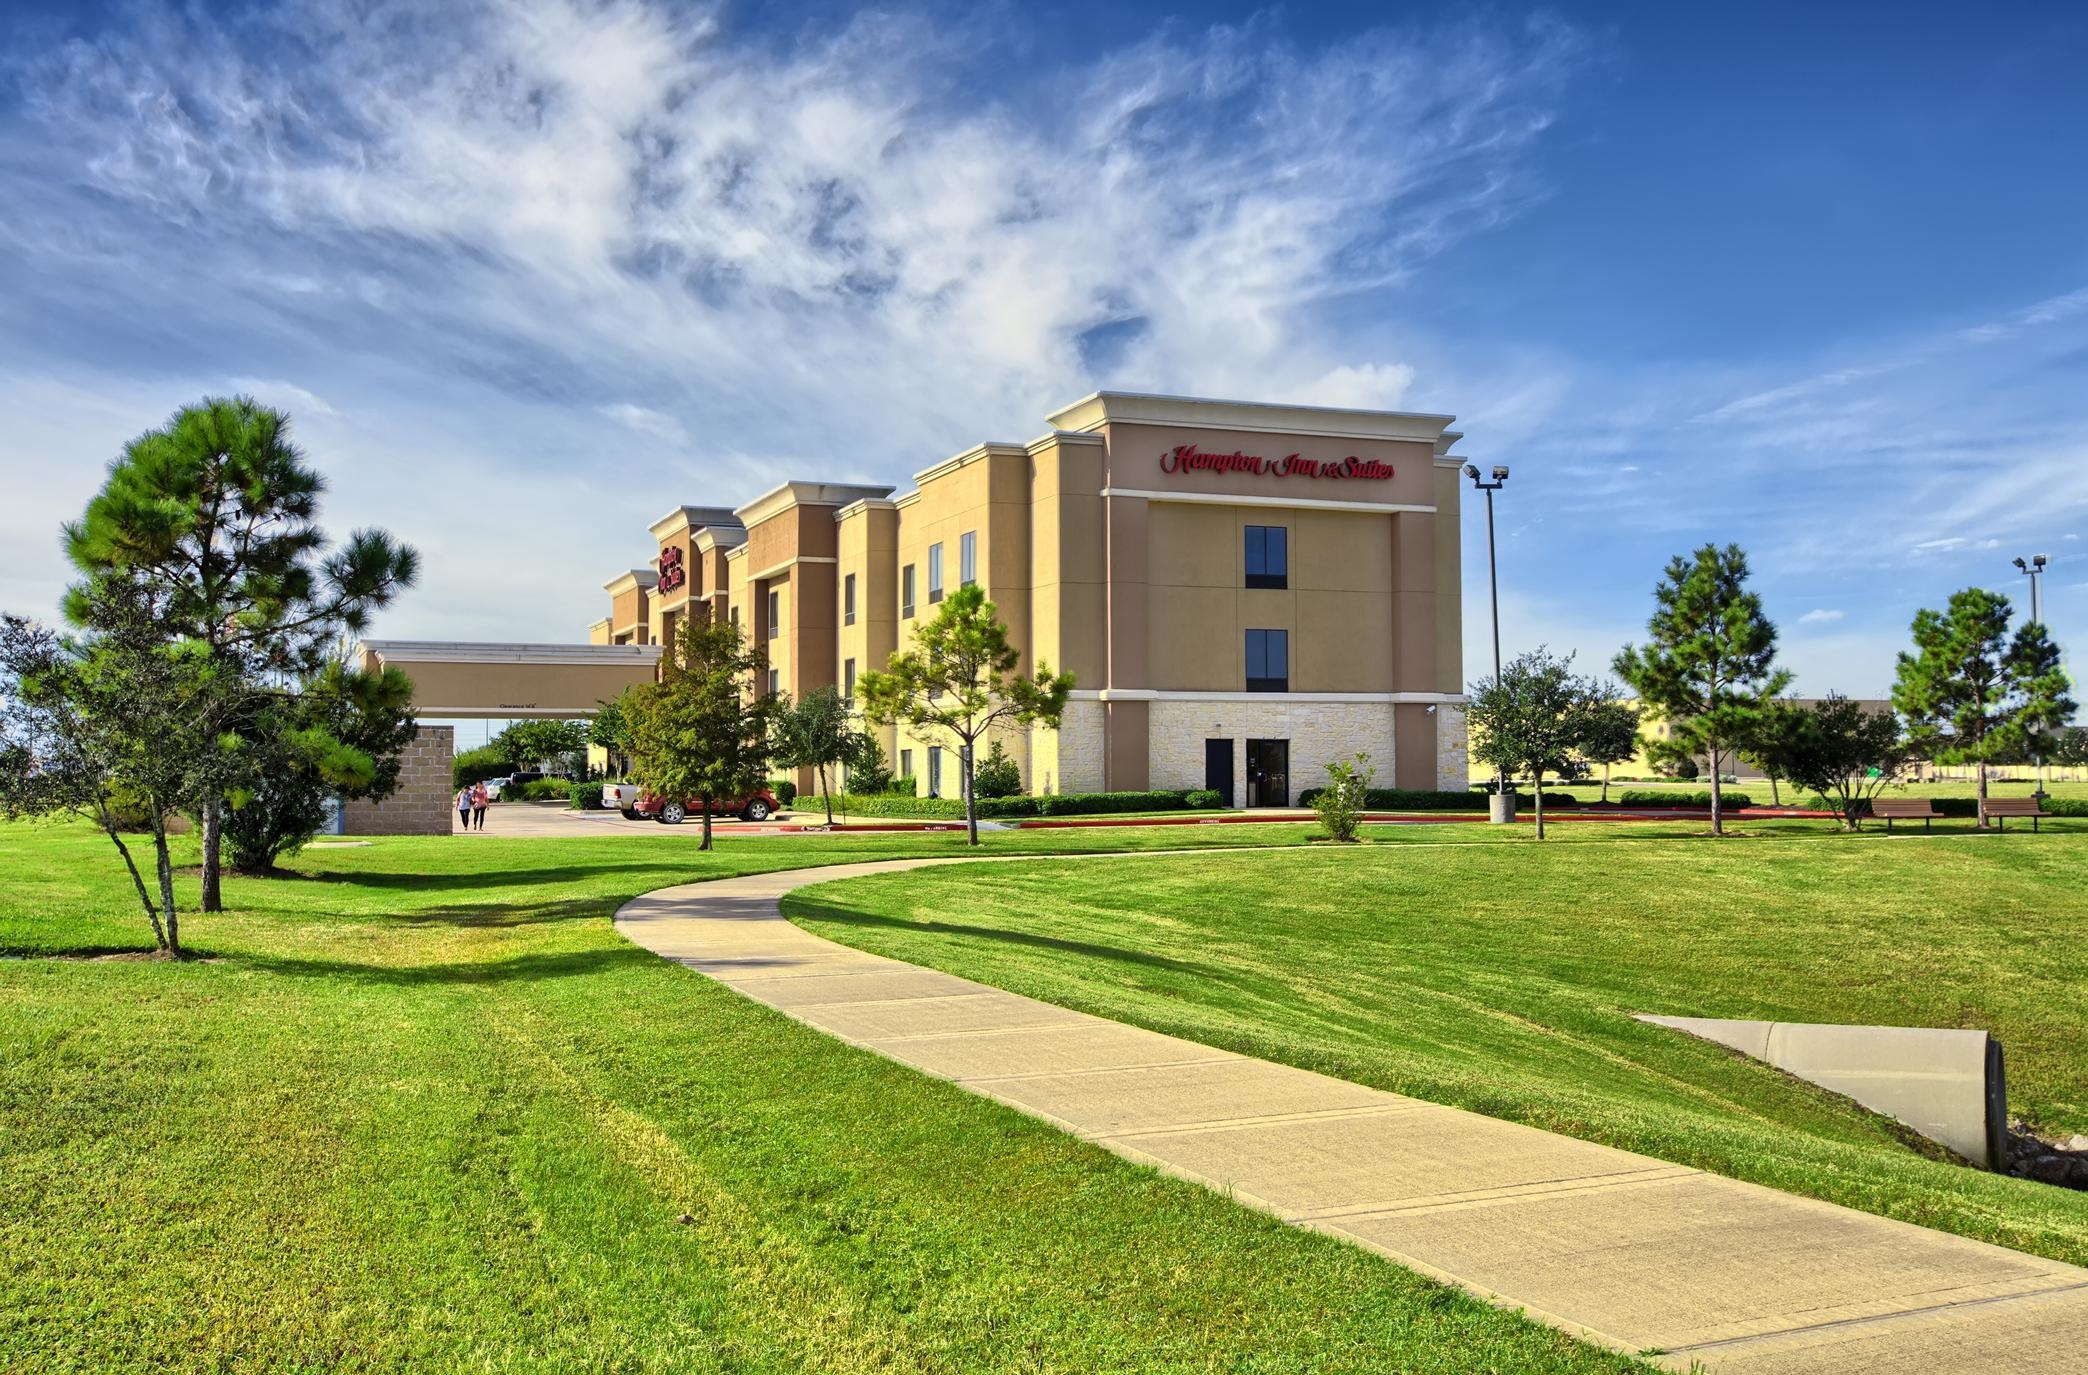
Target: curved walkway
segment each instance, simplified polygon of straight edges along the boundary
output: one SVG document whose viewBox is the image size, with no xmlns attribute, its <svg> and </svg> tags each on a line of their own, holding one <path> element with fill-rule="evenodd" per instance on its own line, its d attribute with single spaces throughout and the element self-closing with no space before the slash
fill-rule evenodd
<svg viewBox="0 0 2088 1375">
<path fill-rule="evenodd" d="M 1722 1372 L 2088 1372 L 2088 1270 L 1115 1023 L 834 943 L 783 920 L 778 899 L 800 886 L 936 865 L 1037 857 L 894 860 L 804 869 L 666 888 L 626 904 L 614 920 L 626 937 L 819 1030 L 1048 1121 L 1124 1157 L 1219 1190 L 1294 1224 L 1343 1237 L 1415 1269 L 1610 1346 Z"/>
</svg>

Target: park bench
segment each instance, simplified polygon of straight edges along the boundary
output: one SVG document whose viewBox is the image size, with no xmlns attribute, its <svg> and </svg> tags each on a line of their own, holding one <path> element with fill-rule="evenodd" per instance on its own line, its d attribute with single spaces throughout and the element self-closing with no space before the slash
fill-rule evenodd
<svg viewBox="0 0 2088 1375">
<path fill-rule="evenodd" d="M 1981 803 L 1982 816 L 1994 820 L 2005 830 L 2005 819 L 2011 817 L 2032 819 L 2034 833 L 2037 829 L 2039 819 L 2049 816 L 2042 808 L 2041 799 L 2034 797 L 2016 798 L 1990 798 Z"/>
<path fill-rule="evenodd" d="M 1884 821 L 1889 833 L 1895 820 L 1923 820 L 1925 830 L 1930 829 L 1930 823 L 1941 815 L 1934 809 L 1932 800 L 1927 798 L 1889 799 L 1876 797 L 1871 804 L 1871 816 Z"/>
</svg>

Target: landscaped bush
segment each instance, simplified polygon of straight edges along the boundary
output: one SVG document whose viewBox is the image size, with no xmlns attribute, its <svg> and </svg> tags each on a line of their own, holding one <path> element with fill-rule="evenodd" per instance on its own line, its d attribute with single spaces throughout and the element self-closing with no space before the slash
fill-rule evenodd
<svg viewBox="0 0 2088 1375">
<path fill-rule="evenodd" d="M 1040 813 L 1045 816 L 1108 813 L 1127 813 L 1185 809 L 1188 805 L 1186 790 L 1154 790 L 1137 792 L 1108 792 L 1063 794 L 1037 798 Z"/>
<path fill-rule="evenodd" d="M 574 781 L 567 784 L 571 809 L 576 810 L 600 810 L 603 784 L 599 779 L 595 781 Z"/>
<path fill-rule="evenodd" d="M 875 792 L 895 796 L 914 796 L 918 794 L 919 786 L 917 778 L 910 774 L 892 778 L 883 789 L 873 790 L 865 790 L 866 793 Z"/>
<path fill-rule="evenodd" d="M 1213 809 L 1221 807 L 1223 802 L 1221 794 L 1215 790 L 1190 790 L 1185 795 L 1185 805 L 1192 809 Z"/>
<path fill-rule="evenodd" d="M 503 787 L 499 800 L 506 802 L 531 802 L 549 800 L 569 801 L 572 784 L 568 779 L 543 778 Z"/>
<path fill-rule="evenodd" d="M 1627 807 L 1684 808 L 1710 808 L 1712 796 L 1708 790 L 1654 789 L 1633 789 L 1624 791 L 1619 796 L 1620 804 Z M 1731 810 L 1755 805 L 1749 795 L 1730 789 L 1721 789 L 1721 806 Z"/>
<path fill-rule="evenodd" d="M 993 741 L 988 756 L 976 767 L 973 783 L 974 792 L 981 800 L 1011 797 L 1022 793 L 1022 783 L 1019 766 L 1006 752 L 999 741 Z"/>
<path fill-rule="evenodd" d="M 488 745 L 457 753 L 453 758 L 453 790 L 512 773 L 515 768 L 503 749 Z"/>
<path fill-rule="evenodd" d="M 835 797 L 836 813 L 856 816 L 925 819 L 963 819 L 965 815 L 962 799 L 917 797 L 911 794 L 886 793 L 882 794 L 846 794 Z M 982 803 L 981 816 L 988 815 L 986 808 Z"/>
<path fill-rule="evenodd" d="M 797 785 L 792 779 L 778 777 L 768 780 L 768 787 L 775 796 L 780 807 L 788 808 L 794 803 L 798 795 Z"/>
</svg>

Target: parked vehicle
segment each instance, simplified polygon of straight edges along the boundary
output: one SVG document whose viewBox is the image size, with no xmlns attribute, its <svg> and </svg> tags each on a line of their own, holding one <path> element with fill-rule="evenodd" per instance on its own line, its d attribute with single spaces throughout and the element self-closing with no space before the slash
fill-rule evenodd
<svg viewBox="0 0 2088 1375">
<path fill-rule="evenodd" d="M 498 801 L 503 789 L 511 780 L 508 776 L 499 777 L 483 780 L 482 785 L 486 790 L 489 800 Z"/>
<path fill-rule="evenodd" d="M 680 824 L 691 815 L 699 815 L 699 803 L 693 800 L 664 799 L 649 792 L 641 792 L 633 808 L 624 812 L 627 817 L 652 819 L 668 825 Z M 779 810 L 775 795 L 765 786 L 739 797 L 719 800 L 713 804 L 713 815 L 735 815 L 752 822 L 764 821 Z"/>
<path fill-rule="evenodd" d="M 625 782 L 604 782 L 601 791 L 601 805 L 603 809 L 617 810 L 628 819 L 640 819 L 637 809 L 641 791 L 637 784 Z"/>
</svg>

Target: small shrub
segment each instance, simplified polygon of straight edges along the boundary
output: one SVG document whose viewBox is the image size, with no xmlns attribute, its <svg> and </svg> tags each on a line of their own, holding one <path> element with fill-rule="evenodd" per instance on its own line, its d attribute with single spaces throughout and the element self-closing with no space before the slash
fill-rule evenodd
<svg viewBox="0 0 2088 1375">
<path fill-rule="evenodd" d="M 575 781 L 568 784 L 570 808 L 574 810 L 600 810 L 603 784 L 599 781 Z"/>
<path fill-rule="evenodd" d="M 1191 790 L 1185 794 L 1185 805 L 1192 809 L 1212 809 L 1219 808 L 1223 801 L 1221 794 L 1215 790 Z"/>
<path fill-rule="evenodd" d="M 889 763 L 881 745 L 872 737 L 860 736 L 857 754 L 846 763 L 846 791 L 859 794 L 878 794 L 890 790 L 893 780 Z"/>
<path fill-rule="evenodd" d="M 893 796 L 916 796 L 919 791 L 919 783 L 914 775 L 901 775 L 890 780 L 882 791 Z"/>
<path fill-rule="evenodd" d="M 991 745 L 988 756 L 975 767 L 973 784 L 975 795 L 982 800 L 1015 796 L 1022 792 L 1022 782 L 1019 767 L 998 740 L 994 740 Z"/>
<path fill-rule="evenodd" d="M 1182 790 L 1154 790 L 1138 792 L 1073 793 L 1036 798 L 1041 815 L 1111 814 L 1186 809 L 1187 793 Z"/>
<path fill-rule="evenodd" d="M 775 796 L 780 807 L 787 808 L 794 803 L 798 795 L 797 785 L 793 780 L 781 777 L 768 779 L 768 787 Z"/>
<path fill-rule="evenodd" d="M 1329 839 L 1342 843 L 1355 842 L 1365 806 L 1365 798 L 1374 775 L 1367 753 L 1358 753 L 1352 761 L 1333 762 L 1326 765 L 1328 784 L 1320 790 L 1314 806 L 1321 828 Z"/>
</svg>

